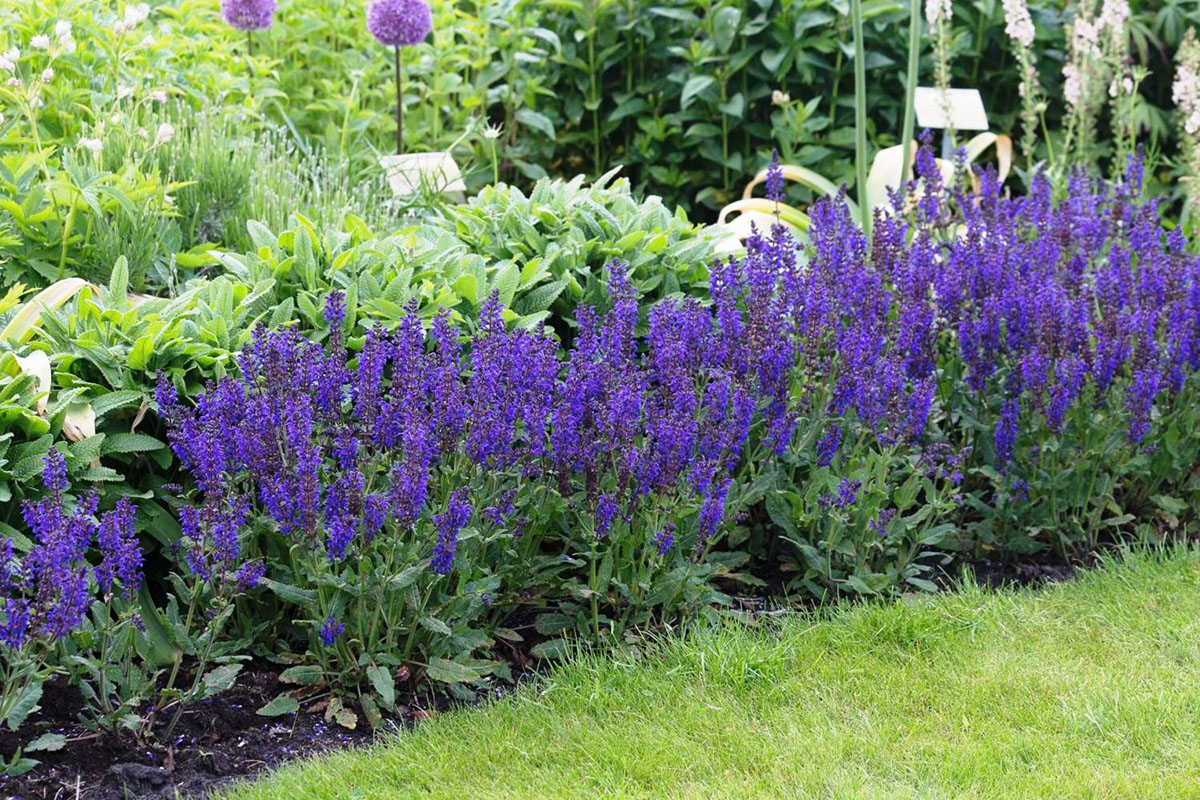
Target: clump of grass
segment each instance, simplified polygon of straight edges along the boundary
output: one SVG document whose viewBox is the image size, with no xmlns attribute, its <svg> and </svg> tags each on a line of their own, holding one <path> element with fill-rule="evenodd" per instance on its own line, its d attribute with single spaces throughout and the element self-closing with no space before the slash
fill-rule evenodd
<svg viewBox="0 0 1200 800">
<path fill-rule="evenodd" d="M 629 798 L 983 798 L 1106 797 L 1171 798 L 1194 796 L 1200 767 L 1200 559 L 1194 550 L 1178 550 L 1166 557 L 1141 555 L 1110 562 L 1100 571 L 1041 592 L 993 593 L 976 588 L 898 603 L 847 606 L 824 614 L 788 617 L 776 627 L 707 629 L 663 644 L 653 658 L 637 659 L 580 655 L 533 689 L 488 707 L 445 714 L 375 749 L 328 756 L 228 792 L 225 800 L 352 797 Z"/>
</svg>

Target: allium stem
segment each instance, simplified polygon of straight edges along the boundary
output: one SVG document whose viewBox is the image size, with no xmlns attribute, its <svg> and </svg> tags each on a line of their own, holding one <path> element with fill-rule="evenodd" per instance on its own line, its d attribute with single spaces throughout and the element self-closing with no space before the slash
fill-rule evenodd
<svg viewBox="0 0 1200 800">
<path fill-rule="evenodd" d="M 253 33 L 251 30 L 247 30 L 247 46 L 248 56 L 253 56 L 254 52 L 253 41 Z"/>
<path fill-rule="evenodd" d="M 396 120 L 397 124 L 396 143 L 396 151 L 397 155 L 403 155 L 403 127 L 402 70 L 400 51 L 400 47 L 394 47 L 395 61 L 396 104 Z"/>
<path fill-rule="evenodd" d="M 872 209 L 867 192 L 867 171 L 868 147 L 866 133 L 866 108 L 865 47 L 864 42 L 862 5 L 861 0 L 851 0 L 851 10 L 855 56 L 854 66 L 855 72 L 855 134 L 856 188 L 863 232 L 870 242 Z"/>
<path fill-rule="evenodd" d="M 903 147 L 898 188 L 902 190 L 907 179 L 912 156 L 912 147 L 914 128 L 914 101 L 920 56 L 921 26 L 921 9 L 920 0 L 911 0 L 909 35 L 909 45 L 904 109 L 901 136 Z"/>
</svg>

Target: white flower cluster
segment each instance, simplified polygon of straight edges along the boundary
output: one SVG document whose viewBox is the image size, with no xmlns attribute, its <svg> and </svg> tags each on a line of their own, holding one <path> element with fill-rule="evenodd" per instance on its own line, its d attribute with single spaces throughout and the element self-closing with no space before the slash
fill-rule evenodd
<svg viewBox="0 0 1200 800">
<path fill-rule="evenodd" d="M 1114 35 L 1123 35 L 1125 24 L 1130 15 L 1130 8 L 1128 0 L 1104 0 L 1096 25 L 1097 33 L 1106 29 L 1113 31 Z"/>
<path fill-rule="evenodd" d="M 139 3 L 126 6 L 124 17 L 117 20 L 113 26 L 113 31 L 116 36 L 120 37 L 130 30 L 136 27 L 148 17 L 151 9 L 147 3 Z"/>
<path fill-rule="evenodd" d="M 926 19 L 931 28 L 935 26 L 939 21 L 949 21 L 952 17 L 952 0 L 926 0 L 925 7 L 925 13 Z"/>
<path fill-rule="evenodd" d="M 1083 98 L 1084 90 L 1084 82 L 1090 73 L 1089 60 L 1103 56 L 1099 45 L 1100 25 L 1078 15 L 1071 26 L 1070 57 L 1063 68 L 1064 84 L 1064 98 L 1070 107 L 1077 107 Z"/>
<path fill-rule="evenodd" d="M 1025 0 L 1003 0 L 1003 5 L 1006 21 L 1006 26 L 1005 30 L 1007 35 L 1022 46 L 1027 48 L 1033 45 L 1035 37 L 1035 28 Z"/>
<path fill-rule="evenodd" d="M 54 27 L 53 38 L 47 34 L 36 34 L 30 38 L 29 46 L 32 50 L 45 52 L 49 58 L 48 62 L 35 77 L 24 79 L 18 69 L 22 51 L 15 47 L 11 47 L 0 55 L 0 72 L 10 73 L 5 83 L 10 87 L 21 92 L 31 108 L 37 109 L 42 106 L 41 91 L 57 74 L 51 65 L 61 54 L 75 52 L 76 44 L 72 36 L 72 22 L 61 19 Z"/>
<path fill-rule="evenodd" d="M 1172 90 L 1172 98 L 1179 111 L 1179 123 L 1182 129 L 1181 141 L 1183 154 L 1183 161 L 1187 169 L 1183 182 L 1193 209 L 1200 207 L 1200 44 L 1195 29 L 1189 28 L 1185 34 L 1176 54 L 1176 70 Z"/>
<path fill-rule="evenodd" d="M 1181 57 L 1178 62 L 1172 90 L 1172 99 L 1180 112 L 1184 131 L 1190 135 L 1194 135 L 1200 132 L 1200 65 L 1195 58 L 1187 58 L 1188 50 L 1181 47 Z"/>
<path fill-rule="evenodd" d="M 5 51 L 0 57 L 0 69 L 6 72 L 13 73 L 16 69 L 16 65 L 20 58 L 20 52 L 18 48 L 12 47 Z"/>
</svg>

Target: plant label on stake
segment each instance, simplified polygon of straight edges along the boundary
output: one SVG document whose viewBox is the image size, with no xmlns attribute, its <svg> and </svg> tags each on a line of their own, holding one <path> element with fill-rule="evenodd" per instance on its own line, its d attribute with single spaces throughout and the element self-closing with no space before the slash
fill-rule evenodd
<svg viewBox="0 0 1200 800">
<path fill-rule="evenodd" d="M 975 89 L 948 89 L 944 93 L 935 87 L 917 87 L 915 91 L 914 104 L 918 127 L 934 129 L 975 130 L 987 130 L 989 126 L 986 113 L 979 91 Z"/>
<path fill-rule="evenodd" d="M 380 163 L 386 172 L 389 184 L 395 196 L 404 196 L 412 194 L 420 189 L 425 188 L 438 193 L 444 192 L 465 191 L 467 187 L 462 179 L 461 170 L 448 151 L 381 156 Z"/>
</svg>

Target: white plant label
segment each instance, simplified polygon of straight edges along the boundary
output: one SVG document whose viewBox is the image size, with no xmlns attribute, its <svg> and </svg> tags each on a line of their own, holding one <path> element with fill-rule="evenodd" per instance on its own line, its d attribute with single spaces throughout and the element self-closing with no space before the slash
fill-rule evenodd
<svg viewBox="0 0 1200 800">
<path fill-rule="evenodd" d="M 465 191 L 466 187 L 459 167 L 449 152 L 426 152 L 400 155 L 388 155 L 380 158 L 380 163 L 386 172 L 389 184 L 395 195 L 401 196 L 412 194 L 423 186 L 438 192 Z"/>
<path fill-rule="evenodd" d="M 944 92 L 934 87 L 917 87 L 913 96 L 918 128 L 941 129 L 952 127 L 957 130 L 987 130 L 989 126 L 985 109 L 979 91 L 975 89 L 949 89 Z"/>
</svg>

